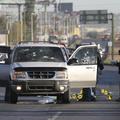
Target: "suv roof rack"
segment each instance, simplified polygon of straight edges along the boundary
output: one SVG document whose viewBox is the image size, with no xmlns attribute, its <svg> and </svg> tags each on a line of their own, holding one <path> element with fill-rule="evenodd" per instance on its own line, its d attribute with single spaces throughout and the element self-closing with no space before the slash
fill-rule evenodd
<svg viewBox="0 0 120 120">
<path fill-rule="evenodd" d="M 30 43 L 51 43 L 48 41 L 21 41 L 17 44 L 21 44 Z"/>
<path fill-rule="evenodd" d="M 21 45 L 20 44 L 33 43 L 47 43 L 59 45 L 64 45 L 58 42 L 60 41 L 56 42 L 52 41 L 21 41 L 17 44 Z"/>
</svg>

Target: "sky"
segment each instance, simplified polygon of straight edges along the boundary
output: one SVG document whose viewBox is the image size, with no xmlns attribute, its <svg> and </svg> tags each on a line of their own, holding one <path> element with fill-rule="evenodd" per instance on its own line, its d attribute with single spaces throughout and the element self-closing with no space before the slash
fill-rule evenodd
<svg viewBox="0 0 120 120">
<path fill-rule="evenodd" d="M 116 13 L 120 13 L 120 0 L 58 0 L 56 1 L 67 2 L 73 2 L 74 3 L 73 8 L 73 9 L 78 11 L 81 10 L 108 10 L 108 12 Z"/>
<path fill-rule="evenodd" d="M 73 8 L 74 11 L 85 10 L 108 10 L 108 12 L 116 13 L 120 13 L 120 0 L 55 0 L 58 2 L 73 2 L 74 3 Z M 5 1 L 9 2 L 22 1 L 24 0 L 0 0 L 0 2 L 7 2 Z"/>
</svg>

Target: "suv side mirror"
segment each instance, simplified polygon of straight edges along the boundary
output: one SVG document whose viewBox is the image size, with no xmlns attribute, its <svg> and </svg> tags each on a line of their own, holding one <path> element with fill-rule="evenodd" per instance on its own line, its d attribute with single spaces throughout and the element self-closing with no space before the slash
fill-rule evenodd
<svg viewBox="0 0 120 120">
<path fill-rule="evenodd" d="M 69 59 L 67 64 L 70 65 L 76 63 L 78 63 L 78 59 L 74 58 L 70 59 Z"/>
</svg>

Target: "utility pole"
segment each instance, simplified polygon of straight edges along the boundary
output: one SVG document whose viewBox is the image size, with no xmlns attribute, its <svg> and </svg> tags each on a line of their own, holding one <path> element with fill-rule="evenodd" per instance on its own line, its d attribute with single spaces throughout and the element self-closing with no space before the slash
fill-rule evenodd
<svg viewBox="0 0 120 120">
<path fill-rule="evenodd" d="M 34 21 L 33 22 L 34 14 L 35 13 L 31 13 L 31 41 L 34 41 L 34 35 L 33 31 L 34 33 L 33 29 L 33 25 Z"/>
<path fill-rule="evenodd" d="M 44 40 L 47 41 L 47 6 L 50 4 L 46 2 L 44 5 Z"/>
<path fill-rule="evenodd" d="M 111 13 L 111 18 L 112 16 L 111 20 L 112 24 L 111 22 L 112 26 L 112 54 L 111 52 L 112 56 L 112 60 L 114 60 L 114 15 L 115 14 Z"/>
<path fill-rule="evenodd" d="M 111 51 L 111 59 L 114 60 L 114 14 L 112 13 L 107 14 L 110 16 L 109 20 L 111 20 L 111 39 L 112 37 L 111 44 L 112 42 Z"/>
<path fill-rule="evenodd" d="M 18 7 L 18 21 L 21 21 L 21 6 L 25 4 L 21 3 L 16 3 L 16 4 Z"/>
</svg>

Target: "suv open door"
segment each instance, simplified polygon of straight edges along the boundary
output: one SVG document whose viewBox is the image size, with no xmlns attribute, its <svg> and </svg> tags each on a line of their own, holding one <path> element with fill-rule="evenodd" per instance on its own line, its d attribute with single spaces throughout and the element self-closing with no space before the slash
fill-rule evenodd
<svg viewBox="0 0 120 120">
<path fill-rule="evenodd" d="M 70 83 L 70 87 L 73 88 L 94 88 L 96 87 L 97 77 L 97 68 L 98 70 L 97 63 L 97 46 L 95 45 L 84 45 L 86 46 L 81 46 L 76 49 L 70 58 L 68 62 L 68 74 Z"/>
<path fill-rule="evenodd" d="M 0 46 L 0 87 L 6 87 L 8 83 L 9 77 L 9 64 L 6 63 L 6 62 L 9 58 L 11 50 L 10 47 L 6 46 Z"/>
</svg>

